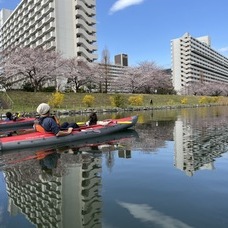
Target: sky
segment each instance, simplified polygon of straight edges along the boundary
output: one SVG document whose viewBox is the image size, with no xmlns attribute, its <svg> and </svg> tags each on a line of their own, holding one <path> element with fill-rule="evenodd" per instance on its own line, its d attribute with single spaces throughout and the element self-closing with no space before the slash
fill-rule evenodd
<svg viewBox="0 0 228 228">
<path fill-rule="evenodd" d="M 228 0 L 96 0 L 96 12 L 97 26 L 96 24 L 97 33 L 98 61 L 101 61 L 103 49 L 107 49 L 110 54 L 110 62 L 113 63 L 115 55 L 123 53 L 128 55 L 129 66 L 133 66 L 145 61 L 151 61 L 164 68 L 171 68 L 171 47 L 170 42 L 174 39 L 179 38 L 187 32 L 194 38 L 208 35 L 211 40 L 211 48 L 228 58 L 228 19 L 227 15 L 228 11 Z M 0 8 L 14 9 L 21 0 L 0 0 Z"/>
</svg>

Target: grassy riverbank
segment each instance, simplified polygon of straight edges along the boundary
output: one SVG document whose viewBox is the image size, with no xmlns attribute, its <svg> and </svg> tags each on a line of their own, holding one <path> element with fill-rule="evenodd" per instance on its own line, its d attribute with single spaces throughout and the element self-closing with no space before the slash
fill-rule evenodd
<svg viewBox="0 0 228 228">
<path fill-rule="evenodd" d="M 211 97 L 188 96 L 172 95 L 159 95 L 143 94 L 143 104 L 140 106 L 146 107 L 151 106 L 150 102 L 152 99 L 154 107 L 169 106 L 191 105 L 195 105 L 205 103 L 214 103 L 224 105 L 228 104 L 228 97 L 217 97 L 219 98 Z M 13 102 L 13 106 L 10 110 L 14 112 L 16 111 L 23 112 L 28 112 L 35 111 L 37 106 L 42 102 L 48 102 L 52 97 L 52 93 L 44 92 L 39 92 L 35 93 L 31 92 L 13 91 L 6 92 Z M 66 93 L 64 95 L 64 99 L 62 103 L 58 108 L 64 110 L 83 110 L 87 108 L 82 101 L 86 93 Z M 90 95 L 94 96 L 94 103 L 91 108 L 98 109 L 107 109 L 112 108 L 110 100 L 110 97 L 115 95 L 113 94 L 105 94 L 95 93 Z M 126 107 L 132 107 L 128 103 L 128 98 L 132 96 L 138 96 L 138 94 L 121 94 L 124 98 L 126 102 Z M 5 109 L 0 111 L 5 112 Z"/>
</svg>

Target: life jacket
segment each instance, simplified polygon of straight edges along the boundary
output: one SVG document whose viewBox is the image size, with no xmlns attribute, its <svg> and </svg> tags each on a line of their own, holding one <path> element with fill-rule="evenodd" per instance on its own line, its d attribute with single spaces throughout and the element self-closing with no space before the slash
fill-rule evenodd
<svg viewBox="0 0 228 228">
<path fill-rule="evenodd" d="M 58 125 L 60 125 L 60 122 L 56 116 L 47 116 L 43 117 L 39 119 L 34 122 L 34 126 L 33 126 L 36 131 L 42 133 L 47 133 L 47 132 L 42 125 L 43 120 L 46 118 L 53 118 Z"/>
<path fill-rule="evenodd" d="M 43 127 L 41 124 L 37 123 L 34 124 L 34 129 L 38 132 L 42 133 L 46 133 L 47 132 Z"/>
<path fill-rule="evenodd" d="M 50 117 L 48 118 L 53 118 L 58 125 L 59 125 L 59 120 L 55 117 L 57 116 L 48 116 L 44 117 L 43 117 L 39 119 L 38 119 L 34 122 L 34 126 L 33 126 L 36 131 L 42 133 L 47 133 L 47 132 L 42 125 L 42 123 L 44 119 Z"/>
</svg>

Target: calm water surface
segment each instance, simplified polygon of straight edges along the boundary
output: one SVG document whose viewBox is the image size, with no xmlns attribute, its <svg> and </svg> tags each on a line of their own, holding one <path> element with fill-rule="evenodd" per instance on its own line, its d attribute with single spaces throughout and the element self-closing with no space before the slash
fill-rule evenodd
<svg viewBox="0 0 228 228">
<path fill-rule="evenodd" d="M 65 145 L 58 148 L 50 148 L 2 153 L 0 158 L 0 228 L 21 227 L 26 228 L 34 227 L 75 228 L 85 227 L 110 228 L 141 228 L 145 227 L 166 228 L 228 228 L 228 133 L 228 107 L 210 107 L 206 108 L 138 112 L 139 121 L 134 129 L 120 133 L 70 145 Z M 131 113 L 105 115 L 104 118 L 111 118 L 132 115 Z M 84 121 L 85 117 L 66 117 L 78 121 Z"/>
</svg>

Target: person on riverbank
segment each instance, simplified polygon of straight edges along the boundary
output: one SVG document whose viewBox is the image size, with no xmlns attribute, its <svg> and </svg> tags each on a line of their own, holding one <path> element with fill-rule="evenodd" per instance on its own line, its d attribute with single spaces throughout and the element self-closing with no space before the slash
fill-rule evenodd
<svg viewBox="0 0 228 228">
<path fill-rule="evenodd" d="M 79 127 L 76 123 L 72 123 L 64 122 L 64 123 L 60 125 L 60 124 L 55 116 L 51 116 L 50 113 L 50 107 L 49 105 L 45 103 L 41 103 L 37 108 L 37 112 L 40 116 L 39 117 L 34 125 L 35 129 L 39 130 L 40 125 L 43 129 L 44 130 L 48 132 L 51 132 L 57 136 L 64 136 L 68 135 L 72 133 L 73 129 L 79 128 Z"/>
</svg>

